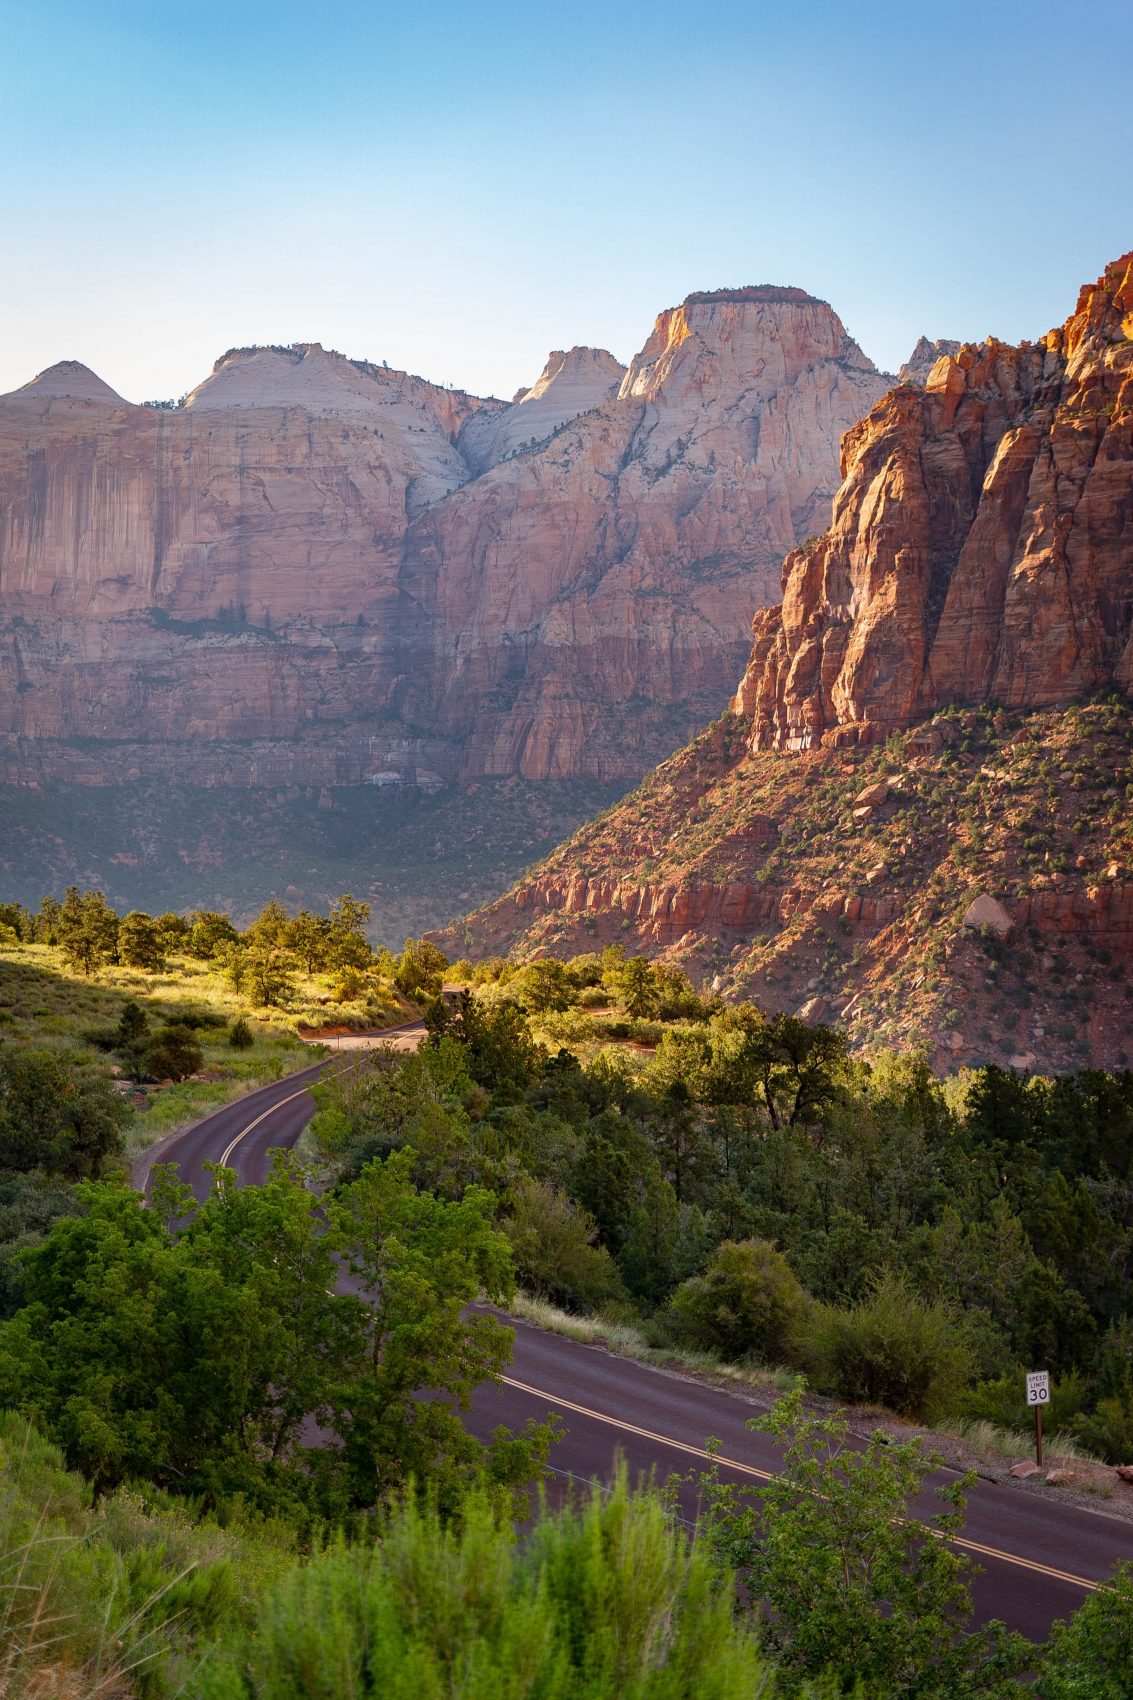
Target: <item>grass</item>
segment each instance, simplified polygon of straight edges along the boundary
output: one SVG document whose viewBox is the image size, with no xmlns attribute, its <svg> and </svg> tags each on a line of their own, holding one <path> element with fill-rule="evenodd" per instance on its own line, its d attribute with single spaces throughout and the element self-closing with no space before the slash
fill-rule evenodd
<svg viewBox="0 0 1133 1700">
<path fill-rule="evenodd" d="M 640 1329 L 617 1318 L 589 1317 L 568 1313 L 524 1291 L 518 1291 L 508 1310 L 510 1315 L 580 1344 L 600 1346 L 615 1355 L 660 1367 L 676 1369 L 729 1386 L 739 1385 L 772 1397 L 795 1385 L 798 1377 L 789 1369 L 763 1366 L 750 1360 L 730 1363 L 711 1352 L 653 1346 Z"/>
<path fill-rule="evenodd" d="M 984 1419 L 946 1419 L 936 1425 L 938 1431 L 957 1440 L 965 1451 L 982 1462 L 994 1467 L 1001 1467 L 1029 1457 L 1034 1449 L 1034 1433 L 1009 1429 Z M 1077 1464 L 1096 1465 L 1101 1462 L 1083 1447 L 1066 1431 L 1059 1430 L 1044 1438 L 1044 1456 L 1046 1467 L 1053 1468 Z"/>
<path fill-rule="evenodd" d="M 110 965 L 88 980 L 68 967 L 60 951 L 47 945 L 0 946 L 0 1044 L 38 1044 L 59 1050 L 82 1068 L 105 1076 L 114 1074 L 114 1060 L 92 1042 L 92 1035 L 115 1027 L 125 1003 L 134 999 L 148 1012 L 151 1027 L 204 1011 L 219 1023 L 196 1029 L 205 1056 L 198 1076 L 173 1085 L 132 1089 L 122 1080 L 119 1088 L 130 1102 L 131 1116 L 124 1129 L 127 1157 L 132 1157 L 159 1139 L 261 1086 L 308 1065 L 325 1052 L 299 1039 L 297 1029 L 339 1022 L 353 1026 L 394 1024 L 407 1016 L 404 1004 L 391 989 L 368 989 L 365 998 L 341 1004 L 332 1001 L 329 980 L 298 974 L 286 1009 L 255 1009 L 232 988 L 218 965 L 176 955 L 159 974 Z M 238 1051 L 229 1044 L 229 1025 L 240 1015 L 246 1019 L 255 1041 L 249 1050 Z"/>
</svg>

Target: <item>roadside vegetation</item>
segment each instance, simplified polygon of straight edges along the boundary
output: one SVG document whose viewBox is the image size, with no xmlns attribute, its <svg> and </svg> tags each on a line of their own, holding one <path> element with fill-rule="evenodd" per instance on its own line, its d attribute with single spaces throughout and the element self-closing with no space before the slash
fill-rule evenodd
<svg viewBox="0 0 1133 1700">
<path fill-rule="evenodd" d="M 1133 1690 L 1133 1575 L 1120 1574 L 1039 1650 L 995 1624 L 976 1626 L 965 1555 L 939 1538 L 962 1529 L 965 1480 L 923 1522 L 927 1481 L 942 1461 L 929 1445 L 892 1434 L 848 1449 L 845 1419 L 803 1402 L 803 1384 L 916 1419 L 1017 1422 L 1022 1368 L 1055 1371 L 1054 1419 L 1115 1459 L 1133 1433 L 1126 1271 L 1133 1221 L 1133 1077 L 1097 1073 L 1045 1080 L 984 1069 L 938 1083 L 917 1058 L 854 1059 L 836 1033 L 698 996 L 680 976 L 613 949 L 571 962 L 449 966 L 433 947 L 309 970 L 319 988 L 349 966 L 427 1025 L 417 1054 L 375 1051 L 317 1090 L 316 1169 L 280 1156 L 264 1186 L 236 1188 L 230 1175 L 201 1204 L 159 1167 L 150 1208 L 120 1181 L 129 1092 L 167 1055 L 223 1029 L 169 1019 L 169 991 L 145 1001 L 120 974 L 167 975 L 177 959 L 225 979 L 224 1045 L 239 1031 L 296 1021 L 300 934 L 294 916 L 225 940 L 223 956 L 172 951 L 148 970 L 105 959 L 54 977 L 118 1002 L 60 1013 L 64 1030 L 39 1036 L 18 1012 L 0 1034 L 0 1692 L 12 1700 L 335 1700 L 340 1696 L 833 1700 L 1120 1700 Z M 474 1387 L 507 1369 L 513 1332 L 484 1299 L 515 1306 L 519 1285 L 583 1329 L 749 1372 L 782 1396 L 760 1420 L 785 1448 L 784 1475 L 740 1497 L 710 1468 L 698 1477 L 699 1522 L 686 1526 L 664 1484 L 541 1496 L 554 1420 L 473 1438 L 460 1420 Z M 17 937 L 4 966 L 43 974 L 55 943 Z"/>
</svg>

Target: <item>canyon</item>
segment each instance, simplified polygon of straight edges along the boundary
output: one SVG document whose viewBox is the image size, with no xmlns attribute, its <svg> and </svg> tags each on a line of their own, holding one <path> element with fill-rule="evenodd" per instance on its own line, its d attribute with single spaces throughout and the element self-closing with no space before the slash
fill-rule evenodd
<svg viewBox="0 0 1133 1700">
<path fill-rule="evenodd" d="M 842 436 L 889 387 L 828 305 L 795 288 L 764 287 L 696 294 L 664 314 L 627 368 L 602 349 L 555 350 L 537 382 L 508 403 L 469 395 L 310 343 L 231 350 L 182 402 L 132 406 L 79 362 L 63 361 L 0 402 L 0 866 L 10 881 L 91 877 L 125 902 L 137 901 L 139 868 L 172 881 L 182 901 L 212 901 L 232 891 L 215 873 L 232 858 L 222 834 L 187 852 L 208 793 L 233 797 L 250 840 L 287 838 L 300 813 L 341 809 L 361 821 L 356 877 L 364 876 L 366 838 L 414 812 L 437 815 L 436 842 L 452 837 L 446 801 L 474 786 L 516 781 L 528 815 L 564 818 L 529 789 L 557 785 L 576 822 L 637 780 L 725 706 L 744 663 L 751 610 L 774 596 L 783 552 L 827 524 Z M 98 851 L 66 824 L 90 809 L 74 787 L 105 791 Z M 474 895 L 505 886 L 524 860 L 492 863 L 489 843 Z M 434 891 L 433 922 L 455 912 L 469 883 L 466 870 Z M 284 857 L 279 877 L 316 901 L 324 892 Z M 550 846 L 537 821 L 518 837 L 521 858 Z M 318 862 L 317 834 L 308 833 L 299 862 Z"/>
<path fill-rule="evenodd" d="M 857 1044 L 921 1044 L 941 1067 L 990 1060 L 1021 1067 L 1126 1064 L 1133 915 L 1133 258 L 1125 255 L 1083 290 L 1069 319 L 1035 343 L 923 347 L 903 379 L 846 435 L 830 525 L 784 560 L 781 604 L 755 612 L 750 657 L 729 711 L 602 819 L 583 829 L 506 894 L 442 935 L 452 951 L 563 954 L 613 942 L 679 961 L 703 986 L 846 1026 Z"/>
</svg>

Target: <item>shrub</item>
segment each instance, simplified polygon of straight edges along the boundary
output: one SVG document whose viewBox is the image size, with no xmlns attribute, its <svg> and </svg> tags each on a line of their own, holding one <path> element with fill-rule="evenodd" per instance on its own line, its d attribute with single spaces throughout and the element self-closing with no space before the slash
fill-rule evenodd
<svg viewBox="0 0 1133 1700">
<path fill-rule="evenodd" d="M 366 1552 L 340 1544 L 294 1570 L 266 1593 L 253 1636 L 232 1636 L 224 1653 L 200 1666 L 188 1691 L 193 1700 L 321 1700 L 348 1695 L 367 1700 L 440 1700 L 440 1696 L 608 1700 L 727 1700 L 767 1693 L 767 1672 L 750 1629 L 733 1618 L 729 1584 L 703 1547 L 690 1544 L 656 1497 L 629 1495 L 623 1470 L 612 1492 L 596 1486 L 581 1508 L 543 1516 L 522 1544 L 483 1494 L 470 1498 L 457 1525 L 448 1527 L 433 1508 L 408 1502 L 394 1514 L 379 1544 Z"/>
<path fill-rule="evenodd" d="M 608 1300 L 624 1296 L 621 1279 L 607 1249 L 594 1245 L 598 1230 L 589 1213 L 573 1205 L 565 1193 L 543 1181 L 524 1177 L 513 1190 L 510 1217 L 503 1225 L 511 1243 L 517 1278 L 528 1291 L 570 1309 L 596 1309 Z"/>
<path fill-rule="evenodd" d="M 203 1061 L 203 1052 L 191 1029 L 181 1024 L 172 1024 L 160 1030 L 144 1053 L 144 1064 L 152 1079 L 180 1081 L 200 1069 Z"/>
<path fill-rule="evenodd" d="M 232 1024 L 229 1035 L 229 1044 L 233 1049 L 242 1050 L 248 1050 L 254 1046 L 254 1036 L 246 1018 L 240 1016 Z"/>
<path fill-rule="evenodd" d="M 924 1301 L 899 1275 L 885 1274 L 863 1300 L 845 1310 L 825 1304 L 814 1309 L 806 1332 L 805 1357 L 817 1385 L 852 1403 L 878 1403 L 902 1415 L 922 1419 L 947 1409 L 970 1375 L 970 1351 L 952 1312 L 946 1305 Z"/>
<path fill-rule="evenodd" d="M 674 1336 L 683 1343 L 714 1350 L 730 1360 L 752 1353 L 771 1363 L 792 1355 L 807 1311 L 808 1297 L 783 1255 L 763 1239 L 721 1243 L 704 1274 L 684 1282 L 672 1296 L 667 1317 Z"/>
</svg>

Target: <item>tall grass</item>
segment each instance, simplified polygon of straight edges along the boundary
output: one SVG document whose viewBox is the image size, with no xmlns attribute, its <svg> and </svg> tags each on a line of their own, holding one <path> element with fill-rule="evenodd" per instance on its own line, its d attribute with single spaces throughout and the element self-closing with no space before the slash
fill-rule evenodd
<svg viewBox="0 0 1133 1700">
<path fill-rule="evenodd" d="M 191 1520 L 184 1511 L 125 1490 L 96 1502 L 81 1477 L 65 1468 L 60 1452 L 22 1418 L 0 1413 L 0 1696 L 7 1700 L 163 1700 L 179 1691 L 188 1669 L 197 1662 L 202 1643 L 247 1621 L 247 1596 L 293 1561 L 282 1540 L 255 1542 Z"/>
<path fill-rule="evenodd" d="M 458 1525 L 445 1525 L 431 1508 L 409 1503 L 396 1512 L 371 1551 L 339 1544 L 291 1573 L 264 1598 L 252 1642 L 232 1645 L 202 1669 L 189 1689 L 195 1700 L 521 1700 L 750 1700 L 769 1693 L 770 1677 L 749 1626 L 734 1619 L 730 1581 L 716 1572 L 705 1548 L 689 1543 L 656 1497 L 631 1495 L 623 1472 L 611 1493 L 596 1490 L 580 1506 L 540 1517 L 522 1545 L 486 1496 L 472 1496 Z"/>
</svg>

